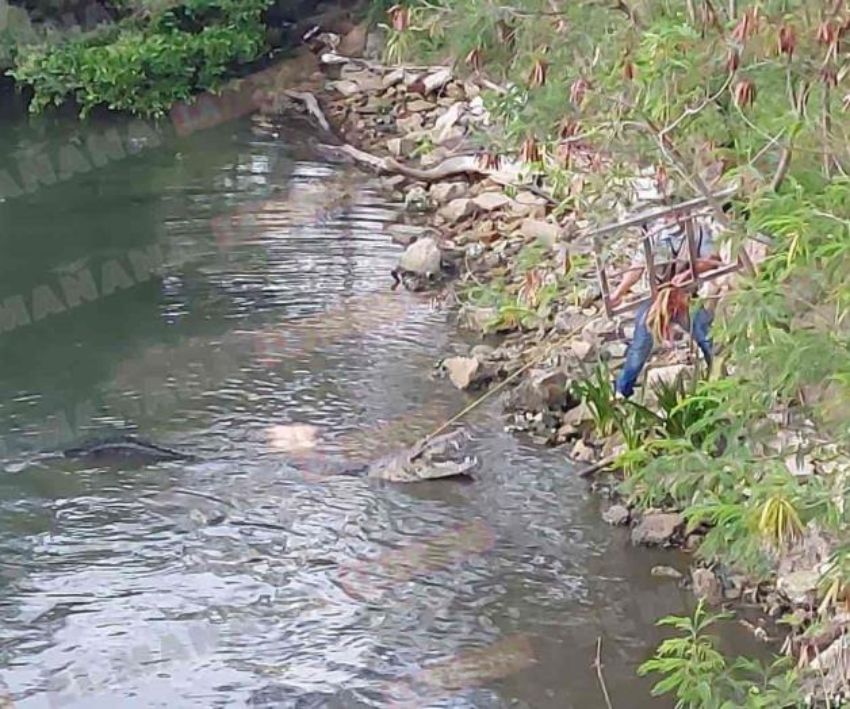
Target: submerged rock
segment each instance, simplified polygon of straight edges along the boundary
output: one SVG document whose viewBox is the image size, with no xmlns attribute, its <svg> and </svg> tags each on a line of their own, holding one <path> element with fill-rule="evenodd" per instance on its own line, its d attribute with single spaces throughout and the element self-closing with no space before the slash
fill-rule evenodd
<svg viewBox="0 0 850 709">
<path fill-rule="evenodd" d="M 682 515 L 677 513 L 649 512 L 643 516 L 636 526 L 632 529 L 631 538 L 633 545 L 660 546 L 668 544 L 673 536 L 677 533 L 684 521 Z"/>
<path fill-rule="evenodd" d="M 683 574 L 671 566 L 659 565 L 653 567 L 650 572 L 652 577 L 667 578 L 677 580 L 683 578 Z"/>
</svg>

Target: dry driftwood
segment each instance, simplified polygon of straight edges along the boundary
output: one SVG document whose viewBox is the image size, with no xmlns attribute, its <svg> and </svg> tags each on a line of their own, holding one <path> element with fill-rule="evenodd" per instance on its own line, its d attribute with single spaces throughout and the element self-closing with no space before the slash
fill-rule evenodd
<svg viewBox="0 0 850 709">
<path fill-rule="evenodd" d="M 287 90 L 284 94 L 288 97 L 303 103 L 310 114 L 314 116 L 323 130 L 329 133 L 333 133 L 330 124 L 322 111 L 315 96 L 309 92 L 303 92 L 291 90 Z"/>
<path fill-rule="evenodd" d="M 379 174 L 395 174 L 426 183 L 437 182 L 453 177 L 469 175 L 487 177 L 500 184 L 527 190 L 545 199 L 552 204 L 557 204 L 557 200 L 543 190 L 532 184 L 519 184 L 507 171 L 490 169 L 483 166 L 477 155 L 463 155 L 450 157 L 431 168 L 417 168 L 405 165 L 390 157 L 382 158 L 347 144 L 336 146 L 318 144 L 317 149 L 331 159 L 340 159 L 366 166 Z"/>
<path fill-rule="evenodd" d="M 382 158 L 347 144 L 338 146 L 324 145 L 318 146 L 321 151 L 331 156 L 347 158 L 356 163 L 366 166 L 380 174 L 399 174 L 414 180 L 426 182 L 435 182 L 451 177 L 466 174 L 472 174 L 484 176 L 489 176 L 493 172 L 481 166 L 477 157 L 473 155 L 462 155 L 448 158 L 432 168 L 423 169 L 411 167 L 403 164 L 390 157 Z"/>
</svg>

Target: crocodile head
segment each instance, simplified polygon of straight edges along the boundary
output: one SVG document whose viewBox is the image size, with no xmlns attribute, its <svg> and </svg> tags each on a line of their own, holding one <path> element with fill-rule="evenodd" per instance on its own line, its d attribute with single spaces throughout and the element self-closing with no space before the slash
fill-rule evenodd
<svg viewBox="0 0 850 709">
<path fill-rule="evenodd" d="M 479 463 L 476 457 L 464 455 L 464 451 L 468 442 L 468 437 L 464 431 L 460 430 L 421 441 L 410 448 L 398 453 L 387 456 L 369 465 L 368 476 L 395 482 L 413 482 L 459 476 L 469 476 Z"/>
</svg>

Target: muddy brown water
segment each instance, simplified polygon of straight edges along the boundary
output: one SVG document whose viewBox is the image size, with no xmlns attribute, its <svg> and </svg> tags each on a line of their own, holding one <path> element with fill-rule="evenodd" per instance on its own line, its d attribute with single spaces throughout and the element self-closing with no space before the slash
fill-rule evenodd
<svg viewBox="0 0 850 709">
<path fill-rule="evenodd" d="M 476 482 L 396 486 L 323 474 L 339 458 L 366 459 L 425 434 L 468 401 L 448 383 L 428 377 L 436 358 L 465 348 L 445 311 L 427 297 L 391 291 L 389 273 L 400 251 L 382 231 L 398 212 L 364 175 L 311 158 L 308 132 L 293 129 L 278 137 L 256 133 L 247 119 L 179 138 L 166 126 L 58 121 L 27 124 L 21 119 L 4 123 L 0 137 L 1 165 L 26 193 L 0 203 L 0 353 L 0 690 L 19 707 L 603 707 L 592 661 L 601 636 L 605 677 L 615 707 L 659 706 L 635 671 L 662 636 L 653 623 L 660 614 L 688 612 L 691 598 L 669 581 L 651 578 L 650 566 L 681 562 L 671 555 L 631 548 L 624 530 L 611 530 L 600 521 L 599 505 L 561 452 L 541 450 L 503 432 L 496 407 L 484 407 L 468 421 L 483 468 Z M 36 453 L 115 432 L 133 432 L 201 455 L 200 462 L 115 470 L 40 458 Z M 323 458 L 290 460 L 268 447 L 265 430 L 292 421 L 321 426 Z M 732 631 L 725 638 L 735 648 L 748 644 Z"/>
</svg>

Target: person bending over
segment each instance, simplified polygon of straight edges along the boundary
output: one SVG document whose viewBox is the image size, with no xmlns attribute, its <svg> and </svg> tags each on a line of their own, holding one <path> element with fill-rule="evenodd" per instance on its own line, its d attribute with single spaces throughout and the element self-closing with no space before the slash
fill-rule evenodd
<svg viewBox="0 0 850 709">
<path fill-rule="evenodd" d="M 660 219 L 654 228 L 643 227 L 651 237 L 657 277 L 661 281 L 655 299 L 640 306 L 635 315 L 634 336 L 627 349 L 623 368 L 616 381 L 616 392 L 626 398 L 631 396 L 639 376 L 653 349 L 656 339 L 669 339 L 671 323 L 680 326 L 691 335 L 699 347 L 708 366 L 711 367 L 713 352 L 709 329 L 714 315 L 701 305 L 691 314 L 688 309 L 694 286 L 682 287 L 691 278 L 687 237 L 679 215 L 672 214 Z M 700 273 L 716 268 L 721 262 L 713 238 L 713 224 L 707 220 L 694 220 L 697 255 L 696 272 Z M 642 249 L 609 298 L 611 306 L 616 307 L 644 274 L 646 267 Z"/>
</svg>

